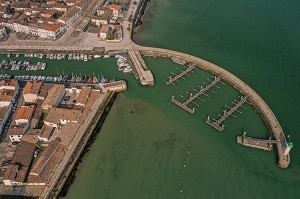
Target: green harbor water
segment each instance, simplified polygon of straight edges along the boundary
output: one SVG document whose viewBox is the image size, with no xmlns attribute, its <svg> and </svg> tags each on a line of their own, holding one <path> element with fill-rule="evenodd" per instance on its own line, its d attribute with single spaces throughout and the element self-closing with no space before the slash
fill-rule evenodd
<svg viewBox="0 0 300 199">
<path fill-rule="evenodd" d="M 295 146 L 291 153 L 291 163 L 289 168 L 285 170 L 279 169 L 276 164 L 276 154 L 240 146 L 236 142 L 236 136 L 247 130 L 248 135 L 264 138 L 269 136 L 266 127 L 256 112 L 249 106 L 238 119 L 230 118 L 224 122 L 229 126 L 222 134 L 204 123 L 208 114 L 214 116 L 222 110 L 238 93 L 228 85 L 221 85 L 217 95 L 211 94 L 206 103 L 200 102 L 195 115 L 190 115 L 170 102 L 172 94 L 179 99 L 179 95 L 191 90 L 211 76 L 203 71 L 198 71 L 180 83 L 169 87 L 163 83 L 167 76 L 176 71 L 177 65 L 166 59 L 145 59 L 155 77 L 155 86 L 151 88 L 142 88 L 135 82 L 130 83 L 129 90 L 121 94 L 112 109 L 100 133 L 75 180 L 67 198 L 110 198 L 114 199 L 123 198 L 237 198 L 300 198 L 300 173 L 299 147 L 300 139 L 297 126 L 300 109 L 299 101 L 300 91 L 299 86 L 300 38 L 299 13 L 300 3 L 295 0 L 286 1 L 272 0 L 261 1 L 231 0 L 226 1 L 216 0 L 166 0 L 162 1 L 152 0 L 148 5 L 142 25 L 134 36 L 134 40 L 140 44 L 177 50 L 198 56 L 225 68 L 242 79 L 259 93 L 275 113 L 286 133 L 291 135 Z"/>
<path fill-rule="evenodd" d="M 286 133 L 291 135 L 294 146 L 291 152 L 291 163 L 289 168 L 285 170 L 276 167 L 277 158 L 275 152 L 266 152 L 241 146 L 236 143 L 236 136 L 246 131 L 249 136 L 268 138 L 269 134 L 259 115 L 247 103 L 242 115 L 236 113 L 237 119 L 230 117 L 224 123 L 228 126 L 222 134 L 205 123 L 206 115 L 217 116 L 239 93 L 226 83 L 214 89 L 218 94 L 208 93 L 210 97 L 202 97 L 206 102 L 196 101 L 199 107 L 193 105 L 197 111 L 193 116 L 170 102 L 172 95 L 180 101 L 180 95 L 188 96 L 184 91 L 190 91 L 209 79 L 212 75 L 200 69 L 175 86 L 166 86 L 164 82 L 171 73 L 182 67 L 164 58 L 146 58 L 146 62 L 155 77 L 155 87 L 142 88 L 132 74 L 124 74 L 118 71 L 115 58 L 95 59 L 89 62 L 46 60 L 49 66 L 45 71 L 33 72 L 37 74 L 57 75 L 57 71 L 72 74 L 102 74 L 109 79 L 125 79 L 128 84 L 128 90 L 119 95 L 89 153 L 85 158 L 66 198 L 74 199 L 89 198 L 117 199 L 148 198 L 172 199 L 177 198 L 229 198 L 300 198 L 300 157 L 299 153 L 300 137 L 298 130 L 300 107 L 299 99 L 300 95 L 300 67 L 300 28 L 299 24 L 300 14 L 300 2 L 295 0 L 282 1 L 276 0 L 259 1 L 233 0 L 222 1 L 218 0 L 151 0 L 148 4 L 142 26 L 138 29 L 133 38 L 138 44 L 172 49 L 195 55 L 221 66 L 236 75 L 258 92 L 271 108 L 277 117 Z M 30 59 L 36 62 L 41 60 Z"/>
</svg>

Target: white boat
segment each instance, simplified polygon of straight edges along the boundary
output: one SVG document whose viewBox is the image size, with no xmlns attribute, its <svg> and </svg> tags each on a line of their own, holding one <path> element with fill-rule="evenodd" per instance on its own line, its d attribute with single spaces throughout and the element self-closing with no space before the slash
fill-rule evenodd
<svg viewBox="0 0 300 199">
<path fill-rule="evenodd" d="M 109 58 L 111 56 L 107 55 L 104 55 L 103 58 Z"/>
<path fill-rule="evenodd" d="M 122 67 L 126 67 L 131 65 L 128 63 L 121 63 L 121 64 L 117 66 Z"/>
<path fill-rule="evenodd" d="M 101 55 L 94 55 L 93 58 L 101 58 Z"/>
<path fill-rule="evenodd" d="M 88 61 L 88 56 L 86 55 L 84 55 L 84 61 Z"/>
<path fill-rule="evenodd" d="M 128 73 L 132 71 L 132 69 L 127 67 L 123 69 L 124 74 L 125 73 Z"/>
</svg>

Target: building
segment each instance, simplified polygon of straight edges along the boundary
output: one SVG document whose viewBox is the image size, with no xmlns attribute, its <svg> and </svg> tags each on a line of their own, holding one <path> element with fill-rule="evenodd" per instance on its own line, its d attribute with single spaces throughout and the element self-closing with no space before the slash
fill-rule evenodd
<svg viewBox="0 0 300 199">
<path fill-rule="evenodd" d="M 44 124 L 48 126 L 58 128 L 62 125 L 63 125 L 67 123 L 77 123 L 81 114 L 81 110 L 72 109 L 56 108 L 51 108 L 45 119 Z"/>
<path fill-rule="evenodd" d="M 46 185 L 53 174 L 56 168 L 60 162 L 64 154 L 64 149 L 65 149 L 60 143 L 60 141 L 56 140 L 52 140 L 46 148 L 41 154 L 33 166 L 29 173 L 28 180 L 28 185 Z"/>
<path fill-rule="evenodd" d="M 119 16 L 121 7 L 120 6 L 115 4 L 112 4 L 107 6 L 105 6 L 113 11 L 113 16 L 114 18 L 118 18 Z"/>
<path fill-rule="evenodd" d="M 121 81 L 117 81 L 109 83 L 103 83 L 99 84 L 99 85 L 103 92 L 116 92 L 125 91 L 127 88 L 126 82 L 123 80 L 119 80 Z"/>
<path fill-rule="evenodd" d="M 63 23 L 65 28 L 70 28 L 77 19 L 79 18 L 81 9 L 77 7 L 73 6 L 58 19 L 57 22 L 59 22 Z"/>
<path fill-rule="evenodd" d="M 81 124 L 77 123 L 68 123 L 63 126 L 62 127 L 59 131 L 57 135 L 57 138 L 60 138 L 61 142 L 62 145 L 66 147 L 71 143 L 75 136 Z"/>
<path fill-rule="evenodd" d="M 96 15 L 99 16 L 107 14 L 112 14 L 113 12 L 113 10 L 107 7 L 99 7 L 101 8 L 97 8 L 96 11 Z"/>
<path fill-rule="evenodd" d="M 33 103 L 40 98 L 39 97 L 38 95 L 42 86 L 42 82 L 30 82 L 28 81 L 25 86 L 23 90 L 23 95 L 25 102 Z"/>
<path fill-rule="evenodd" d="M 32 105 L 28 106 L 21 106 L 18 110 L 15 117 L 15 121 L 16 125 L 22 125 L 26 124 L 25 125 L 29 123 L 35 109 L 35 105 Z"/>
<path fill-rule="evenodd" d="M 81 91 L 80 92 L 78 97 L 77 97 L 75 105 L 78 106 L 85 106 L 86 103 L 90 94 L 92 89 L 89 87 L 82 87 Z"/>
<path fill-rule="evenodd" d="M 35 129 L 38 135 L 38 138 L 40 142 L 46 143 L 50 141 L 50 137 L 53 135 L 55 128 L 44 124 L 42 128 L 43 129 Z"/>
<path fill-rule="evenodd" d="M 39 141 L 37 133 L 32 133 L 28 132 L 22 136 L 21 141 L 25 141 L 30 143 L 37 144 L 39 143 Z"/>
<path fill-rule="evenodd" d="M 8 107 L 13 103 L 15 102 L 15 99 L 18 92 L 18 82 L 15 80 L 4 80 L 0 81 L 0 107 Z"/>
<path fill-rule="evenodd" d="M 27 176 L 32 163 L 35 151 L 36 146 L 32 143 L 24 141 L 21 141 L 17 146 L 16 150 L 13 156 L 11 164 L 10 164 L 5 172 L 3 179 L 3 181 L 4 185 L 8 186 L 21 185 L 23 184 Z"/>
<path fill-rule="evenodd" d="M 28 129 L 28 125 L 22 125 L 20 126 L 12 126 L 12 127 L 8 129 L 7 136 L 9 136 L 11 142 L 20 142 L 22 138 L 22 137 L 24 134 Z"/>
<path fill-rule="evenodd" d="M 19 86 L 17 80 L 1 80 L 0 83 L 0 90 L 4 89 L 13 90 L 18 90 Z"/>
<path fill-rule="evenodd" d="M 8 107 L 0 107 L 0 135 L 1 135 L 4 128 L 5 123 L 6 123 L 9 116 L 10 112 Z"/>
<path fill-rule="evenodd" d="M 66 5 L 71 6 L 75 5 L 75 3 L 79 0 L 63 0 L 63 1 Z"/>
<path fill-rule="evenodd" d="M 99 37 L 100 35 L 100 40 L 106 40 L 108 32 L 109 32 L 109 27 L 110 26 L 103 24 L 100 30 L 100 34 Z"/>
<path fill-rule="evenodd" d="M 54 84 L 43 84 L 38 95 L 39 100 L 45 100 L 48 94 L 48 91 L 52 88 Z"/>
<path fill-rule="evenodd" d="M 37 100 L 36 102 L 36 106 L 35 110 L 31 119 L 30 128 L 39 128 L 40 121 L 44 113 L 44 111 L 42 107 L 43 101 L 44 100 Z"/>
<path fill-rule="evenodd" d="M 0 92 L 0 107 L 9 107 L 15 102 L 16 92 L 15 90 L 5 89 L 1 89 Z"/>
<path fill-rule="evenodd" d="M 0 38 L 8 37 L 7 36 L 7 32 L 5 26 L 0 25 Z"/>
<path fill-rule="evenodd" d="M 99 16 L 92 16 L 91 21 L 91 22 L 95 23 L 96 26 L 101 26 L 102 22 L 101 24 L 101 17 Z"/>
<path fill-rule="evenodd" d="M 55 84 L 48 92 L 48 94 L 42 106 L 44 110 L 45 108 L 46 110 L 56 106 L 60 103 L 66 91 L 65 90 L 65 86 L 62 84 Z"/>
<path fill-rule="evenodd" d="M 1 135 L 4 127 L 4 125 L 5 125 L 12 110 L 13 104 L 17 95 L 19 86 L 18 87 L 18 82 L 15 80 L 4 80 L 0 81 L 0 133 Z"/>
</svg>

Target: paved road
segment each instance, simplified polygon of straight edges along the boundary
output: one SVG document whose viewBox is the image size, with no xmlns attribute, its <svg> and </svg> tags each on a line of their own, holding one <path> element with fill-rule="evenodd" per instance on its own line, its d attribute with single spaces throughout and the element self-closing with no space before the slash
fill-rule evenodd
<svg viewBox="0 0 300 199">
<path fill-rule="evenodd" d="M 6 49 L 4 50 L 10 49 L 14 50 L 21 49 L 33 49 L 40 50 L 38 49 L 59 50 L 91 50 L 95 47 L 105 47 L 105 49 L 109 51 L 114 50 L 120 51 L 121 50 L 127 50 L 132 48 L 133 44 L 131 37 L 132 35 L 132 21 L 129 21 L 129 17 L 132 13 L 133 16 L 137 9 L 137 6 L 133 6 L 133 0 L 129 6 L 127 14 L 125 14 L 123 22 L 123 38 L 121 42 L 115 43 L 109 43 L 104 41 L 100 41 L 97 35 L 86 32 L 82 32 L 78 37 L 72 37 L 71 35 L 74 29 L 70 28 L 62 37 L 57 40 L 53 41 L 43 40 L 20 40 L 16 39 L 16 35 L 12 34 L 10 38 L 6 41 L 1 43 L 0 49 Z M 139 4 L 140 0 L 134 0 Z M 130 30 L 126 29 L 130 26 Z"/>
</svg>

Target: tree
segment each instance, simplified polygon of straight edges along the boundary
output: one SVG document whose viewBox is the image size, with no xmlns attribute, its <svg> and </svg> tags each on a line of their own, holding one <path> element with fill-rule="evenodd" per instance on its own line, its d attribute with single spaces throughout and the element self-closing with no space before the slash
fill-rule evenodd
<svg viewBox="0 0 300 199">
<path fill-rule="evenodd" d="M 93 27 L 97 27 L 96 22 L 90 22 L 90 26 Z"/>
<path fill-rule="evenodd" d="M 15 8 L 13 8 L 9 5 L 7 5 L 6 9 L 7 13 L 13 14 L 15 12 Z"/>
<path fill-rule="evenodd" d="M 136 0 L 135 2 L 134 0 L 133 5 L 136 6 L 137 4 Z"/>
</svg>

